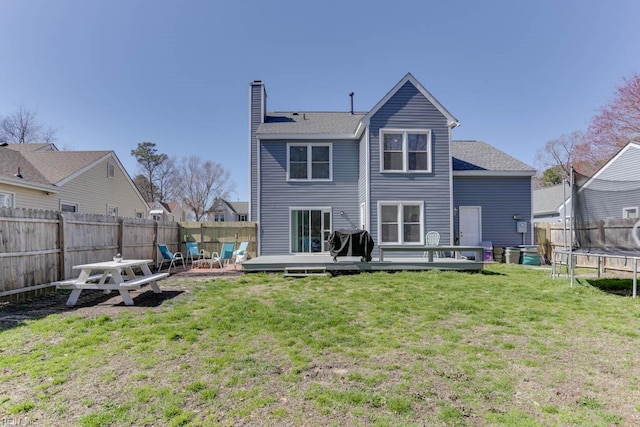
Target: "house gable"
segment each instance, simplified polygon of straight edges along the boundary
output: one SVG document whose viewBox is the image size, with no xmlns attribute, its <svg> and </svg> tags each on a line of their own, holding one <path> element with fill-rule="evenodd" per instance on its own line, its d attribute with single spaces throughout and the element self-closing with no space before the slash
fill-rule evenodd
<svg viewBox="0 0 640 427">
<path fill-rule="evenodd" d="M 395 96 L 397 92 L 404 88 L 409 84 L 415 88 L 424 98 L 448 120 L 448 124 L 452 127 L 459 126 L 458 120 L 441 105 L 433 95 L 429 92 L 413 77 L 411 73 L 407 73 L 371 110 L 363 117 L 362 121 L 365 125 L 369 125 L 372 117 L 383 107 L 387 107 L 390 100 Z"/>
</svg>

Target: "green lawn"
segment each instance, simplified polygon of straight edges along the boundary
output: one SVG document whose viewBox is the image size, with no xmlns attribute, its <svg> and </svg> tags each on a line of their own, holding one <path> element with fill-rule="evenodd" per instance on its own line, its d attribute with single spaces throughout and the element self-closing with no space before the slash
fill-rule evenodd
<svg viewBox="0 0 640 427">
<path fill-rule="evenodd" d="M 640 300 L 605 292 L 582 281 L 572 288 L 566 279 L 551 280 L 547 271 L 511 265 L 489 265 L 482 274 L 448 272 L 376 273 L 326 278 L 287 279 L 279 275 L 249 275 L 235 279 L 185 280 L 175 284 L 189 291 L 155 309 L 89 316 L 70 313 L 51 315 L 0 332 L 0 423 L 19 420 L 40 425 L 118 426 L 129 425 L 378 425 L 382 426 L 413 425 L 602 425 L 635 425 L 640 423 Z"/>
</svg>

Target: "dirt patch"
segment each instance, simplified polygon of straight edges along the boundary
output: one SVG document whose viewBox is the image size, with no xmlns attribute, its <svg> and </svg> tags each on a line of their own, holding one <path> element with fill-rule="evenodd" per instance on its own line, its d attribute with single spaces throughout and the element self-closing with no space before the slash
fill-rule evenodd
<svg viewBox="0 0 640 427">
<path fill-rule="evenodd" d="M 139 290 L 130 292 L 134 302 L 134 306 L 125 306 L 118 292 L 105 293 L 98 290 L 84 290 L 81 294 L 76 305 L 70 306 L 65 305 L 71 291 L 56 291 L 50 294 L 36 297 L 25 301 L 0 303 L 0 330 L 14 327 L 27 320 L 39 319 L 53 314 L 70 315 L 81 315 L 89 318 L 104 315 L 115 315 L 124 311 L 129 311 L 133 312 L 160 309 L 166 301 L 182 298 L 189 293 L 189 288 L 181 285 L 180 281 L 170 278 L 161 283 L 162 294 L 155 294 L 149 286 Z"/>
</svg>

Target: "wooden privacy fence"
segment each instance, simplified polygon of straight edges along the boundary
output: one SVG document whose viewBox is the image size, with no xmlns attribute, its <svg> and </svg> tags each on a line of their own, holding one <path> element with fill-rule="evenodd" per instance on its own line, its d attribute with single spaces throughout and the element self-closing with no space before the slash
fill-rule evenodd
<svg viewBox="0 0 640 427">
<path fill-rule="evenodd" d="M 41 289 L 50 286 L 51 282 L 77 276 L 77 272 L 72 269 L 73 265 L 109 260 L 117 253 L 121 253 L 127 259 L 157 259 L 156 242 L 166 243 L 172 251 L 178 251 L 180 244 L 180 225 L 174 222 L 164 223 L 144 219 L 120 218 L 111 216 L 25 209 L 0 208 L 0 297 Z"/>
<path fill-rule="evenodd" d="M 222 244 L 230 242 L 237 244 L 241 242 L 249 242 L 248 248 L 249 258 L 257 256 L 257 223 L 253 222 L 180 222 L 184 254 L 186 254 L 186 248 L 183 242 L 197 242 L 199 248 L 209 252 L 220 252 Z"/>
<path fill-rule="evenodd" d="M 257 253 L 256 222 L 211 222 L 207 223 L 189 222 L 180 223 L 131 218 L 120 218 L 107 215 L 84 214 L 26 209 L 0 208 L 0 298 L 28 291 L 37 291 L 51 286 L 52 282 L 74 277 L 78 274 L 72 267 L 81 264 L 110 260 L 117 252 L 127 259 L 152 259 L 157 263 L 161 258 L 157 250 L 157 243 L 165 243 L 172 252 L 180 251 L 186 255 L 185 241 L 197 241 L 201 250 L 219 252 L 224 242 L 249 242 L 248 250 L 250 257 Z"/>
<path fill-rule="evenodd" d="M 624 248 L 632 251 L 636 250 L 640 255 L 640 249 L 633 238 L 633 229 L 638 219 L 630 219 L 610 218 L 604 220 L 594 221 L 579 225 L 578 233 L 587 235 L 591 243 L 593 251 L 597 253 L 606 253 L 608 248 Z M 553 250 L 568 248 L 571 243 L 571 229 L 567 222 L 566 229 L 562 223 L 536 223 L 534 229 L 536 242 L 546 257 L 551 261 Z M 633 263 L 624 258 L 604 258 L 600 268 L 605 269 L 627 271 L 633 271 Z M 598 268 L 598 259 L 593 256 L 576 256 L 576 267 Z"/>
</svg>

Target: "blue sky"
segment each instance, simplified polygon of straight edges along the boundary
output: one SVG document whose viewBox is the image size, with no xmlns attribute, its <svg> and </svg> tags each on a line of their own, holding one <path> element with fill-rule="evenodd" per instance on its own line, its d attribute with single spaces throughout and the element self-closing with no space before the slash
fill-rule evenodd
<svg viewBox="0 0 640 427">
<path fill-rule="evenodd" d="M 366 111 L 374 105 L 409 71 L 462 123 L 453 133 L 453 139 L 481 139 L 533 166 L 536 152 L 546 141 L 585 127 L 598 109 L 611 100 L 622 79 L 640 70 L 640 4 L 637 0 L 423 1 L 300 1 L 108 0 L 0 0 L 0 115 L 14 112 L 20 104 L 36 111 L 41 122 L 58 129 L 58 147 L 75 150 L 114 150 L 132 177 L 138 168 L 130 153 L 141 141 L 155 141 L 159 152 L 180 158 L 195 155 L 224 164 L 237 184 L 233 200 L 248 199 L 248 84 L 258 78 L 266 83 L 269 111 L 349 111 L 349 92 L 355 92 L 355 110 Z"/>
</svg>

